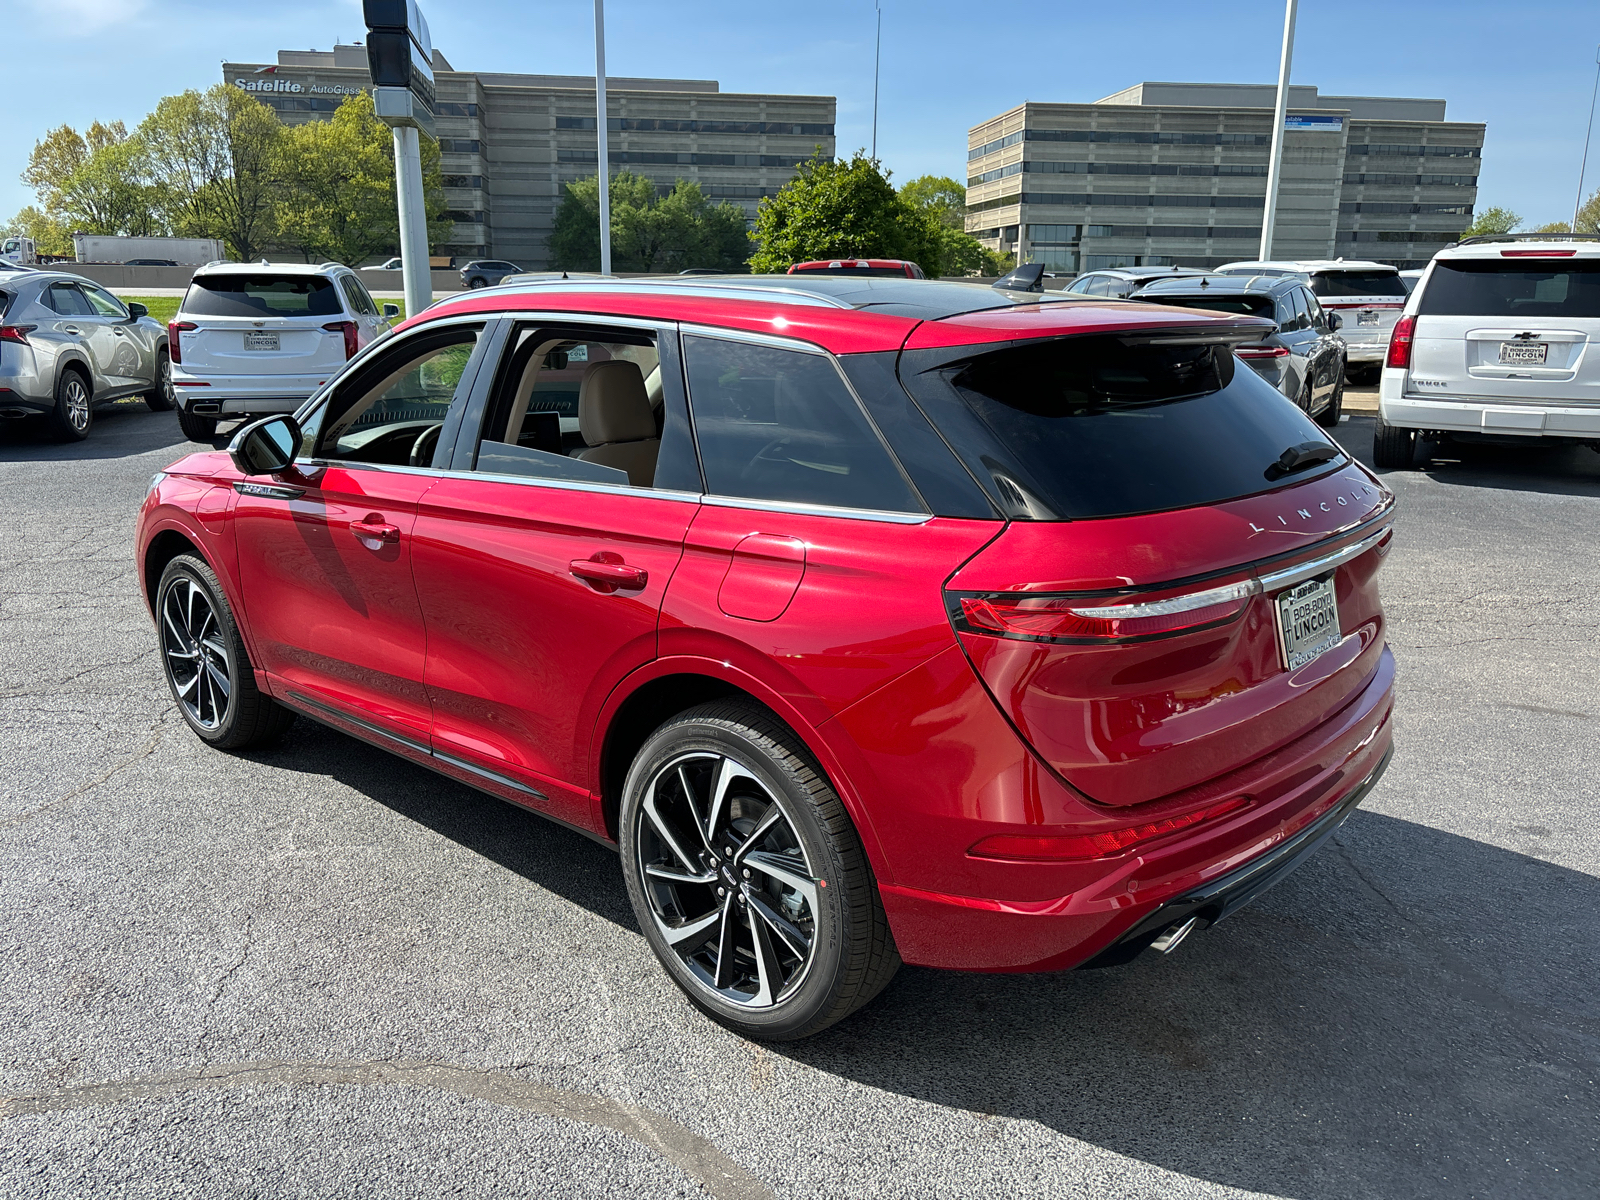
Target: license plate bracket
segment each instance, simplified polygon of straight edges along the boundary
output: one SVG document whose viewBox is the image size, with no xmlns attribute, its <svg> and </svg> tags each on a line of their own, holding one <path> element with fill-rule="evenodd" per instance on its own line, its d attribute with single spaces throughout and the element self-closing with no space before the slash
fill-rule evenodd
<svg viewBox="0 0 1600 1200">
<path fill-rule="evenodd" d="M 1304 582 L 1278 595 L 1275 600 L 1280 650 L 1286 670 L 1294 671 L 1311 662 L 1341 641 L 1342 637 L 1337 608 L 1333 574 L 1329 573 Z"/>
<path fill-rule="evenodd" d="M 1376 327 L 1380 325 L 1381 321 L 1380 313 L 1375 310 L 1358 310 L 1357 315 L 1357 327 Z"/>
<path fill-rule="evenodd" d="M 1546 365 L 1548 352 L 1548 342 L 1500 342 L 1499 351 L 1499 364 L 1504 365 Z"/>
<path fill-rule="evenodd" d="M 246 331 L 244 335 L 244 350 L 251 352 L 276 352 L 281 349 L 280 334 L 275 332 Z"/>
</svg>

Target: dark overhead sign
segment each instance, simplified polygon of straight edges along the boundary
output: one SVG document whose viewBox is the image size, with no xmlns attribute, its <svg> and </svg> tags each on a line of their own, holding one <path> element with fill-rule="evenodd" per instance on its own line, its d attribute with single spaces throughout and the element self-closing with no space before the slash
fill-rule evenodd
<svg viewBox="0 0 1600 1200">
<path fill-rule="evenodd" d="M 431 112 L 435 101 L 435 89 L 431 38 L 426 20 L 415 0 L 364 0 L 364 14 L 368 30 L 367 47 L 370 72 L 376 87 L 397 87 L 409 89 Z"/>
</svg>

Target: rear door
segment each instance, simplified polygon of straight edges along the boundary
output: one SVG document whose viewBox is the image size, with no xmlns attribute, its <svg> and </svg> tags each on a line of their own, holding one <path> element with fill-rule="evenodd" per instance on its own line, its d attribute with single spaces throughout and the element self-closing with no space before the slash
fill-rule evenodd
<svg viewBox="0 0 1600 1200">
<path fill-rule="evenodd" d="M 88 299 L 73 282 L 58 282 L 48 287 L 44 296 L 45 304 L 58 315 L 52 326 L 57 339 L 78 345 L 88 357 L 95 377 L 91 384 L 96 396 L 117 386 L 115 373 L 116 351 L 115 339 L 104 319 L 98 316 Z"/>
<path fill-rule="evenodd" d="M 102 289 L 90 284 L 80 284 L 79 288 L 87 298 L 103 328 L 110 335 L 113 383 L 119 388 L 130 388 L 148 384 L 154 380 L 154 363 L 151 348 L 134 325 L 127 309 L 120 301 Z"/>
<path fill-rule="evenodd" d="M 582 828 L 599 828 L 590 800 L 589 739 L 601 702 L 624 676 L 655 658 L 659 609 L 699 502 L 699 475 L 688 430 L 674 328 L 643 323 L 563 321 L 516 326 L 496 367 L 488 371 L 457 442 L 449 471 L 423 500 L 416 528 L 415 576 L 428 628 L 426 684 L 434 715 L 432 736 L 435 756 L 497 786 L 498 793 Z M 545 369 L 557 375 L 573 360 L 632 363 L 635 398 L 648 396 L 646 381 L 661 362 L 662 396 L 655 473 L 649 486 L 632 486 L 625 471 L 571 457 L 562 446 L 559 404 L 568 394 L 539 387 Z"/>
<path fill-rule="evenodd" d="M 423 682 L 425 639 L 422 611 L 413 577 L 414 539 L 418 500 L 439 481 L 431 450 L 456 397 L 473 378 L 481 323 L 428 326 L 396 344 L 338 384 L 306 423 L 306 460 L 300 464 L 310 482 L 252 478 L 239 482 L 235 518 L 244 605 L 257 666 L 270 674 L 274 692 L 301 707 L 358 723 L 425 752 L 433 718 Z"/>
<path fill-rule="evenodd" d="M 1436 260 L 1415 301 L 1417 319 L 1407 391 L 1431 399 L 1481 398 L 1512 403 L 1600 406 L 1600 255 L 1578 250 L 1551 252 L 1508 250 L 1481 257 Z"/>
<path fill-rule="evenodd" d="M 340 294 L 333 281 L 323 276 L 263 274 L 224 273 L 200 276 L 193 280 L 180 309 L 179 321 L 192 322 L 197 328 L 183 335 L 183 370 L 192 375 L 303 376 L 330 373 L 345 361 L 345 339 L 339 324 L 347 319 Z"/>
</svg>

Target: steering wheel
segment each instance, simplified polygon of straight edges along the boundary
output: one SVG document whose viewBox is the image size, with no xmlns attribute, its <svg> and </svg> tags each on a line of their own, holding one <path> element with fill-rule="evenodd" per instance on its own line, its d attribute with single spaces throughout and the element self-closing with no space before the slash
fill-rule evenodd
<svg viewBox="0 0 1600 1200">
<path fill-rule="evenodd" d="M 411 448 L 408 461 L 410 466 L 431 466 L 431 460 L 441 432 L 443 421 L 431 425 L 418 435 Z"/>
</svg>

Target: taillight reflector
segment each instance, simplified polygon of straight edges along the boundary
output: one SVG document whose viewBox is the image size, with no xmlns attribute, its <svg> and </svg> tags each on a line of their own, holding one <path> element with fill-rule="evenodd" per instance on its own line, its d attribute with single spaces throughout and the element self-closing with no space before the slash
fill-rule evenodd
<svg viewBox="0 0 1600 1200">
<path fill-rule="evenodd" d="M 342 333 L 344 353 L 346 361 L 353 358 L 359 348 L 358 341 L 358 329 L 355 321 L 338 321 L 325 324 L 322 328 L 329 331 Z"/>
<path fill-rule="evenodd" d="M 1287 348 L 1262 346 L 1243 345 L 1236 347 L 1236 352 L 1239 357 L 1246 360 L 1252 360 L 1275 359 L 1289 356 L 1290 352 Z"/>
<path fill-rule="evenodd" d="M 27 341 L 26 335 L 36 329 L 36 325 L 5 325 L 0 327 L 0 341 L 9 341 L 14 343 L 26 345 Z"/>
<path fill-rule="evenodd" d="M 966 632 L 1024 640 L 1081 643 L 1107 642 L 1172 634 L 1234 619 L 1261 588 L 1256 580 L 1250 580 L 1160 600 L 1125 603 L 1101 603 L 1081 597 L 1019 594 L 957 595 L 951 611 L 958 629 Z"/>
<path fill-rule="evenodd" d="M 173 321 L 168 324 L 169 341 L 168 346 L 171 364 L 182 364 L 180 332 L 192 331 L 198 328 L 195 323 Z"/>
<path fill-rule="evenodd" d="M 1573 257 L 1577 252 L 1572 249 L 1516 249 L 1514 250 L 1503 250 L 1499 253 L 1504 257 Z"/>
<path fill-rule="evenodd" d="M 1397 323 L 1391 335 L 1387 351 L 1386 366 L 1393 368 L 1408 369 L 1410 365 L 1414 330 L 1417 321 L 1415 316 L 1403 316 Z"/>
<path fill-rule="evenodd" d="M 1235 797 L 1207 808 L 1132 827 L 1084 835 L 1052 836 L 996 835 L 982 839 L 967 851 L 970 857 L 1032 861 L 1052 861 L 1092 859 L 1121 853 L 1142 843 L 1234 813 L 1249 805 L 1244 797 Z"/>
</svg>

